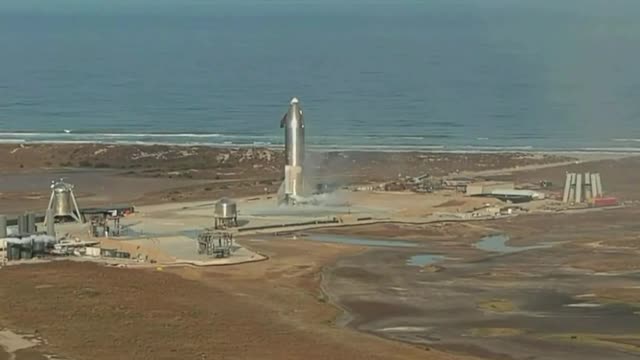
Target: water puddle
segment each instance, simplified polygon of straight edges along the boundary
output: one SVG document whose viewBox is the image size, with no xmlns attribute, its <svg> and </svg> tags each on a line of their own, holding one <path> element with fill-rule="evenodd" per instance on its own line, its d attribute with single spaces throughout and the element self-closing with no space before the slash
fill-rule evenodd
<svg viewBox="0 0 640 360">
<path fill-rule="evenodd" d="M 583 294 L 575 296 L 575 298 L 579 299 L 586 298 L 595 298 L 596 296 L 597 295 L 593 293 L 589 293 L 587 294 Z"/>
<path fill-rule="evenodd" d="M 431 328 L 423 327 L 405 326 L 403 327 L 391 327 L 378 329 L 378 331 L 383 332 L 424 332 L 430 329 Z"/>
<path fill-rule="evenodd" d="M 64 359 L 55 355 L 41 353 L 40 351 L 34 348 L 39 345 L 46 344 L 46 341 L 34 335 L 23 334 L 19 334 L 6 329 L 0 328 L 0 359 L 18 360 L 25 359 L 39 359 L 64 360 Z"/>
<path fill-rule="evenodd" d="M 130 227 L 123 227 L 120 233 L 120 237 L 112 237 L 113 239 L 128 238 L 136 238 L 140 239 L 145 238 L 153 238 L 166 237 L 183 236 L 192 239 L 197 239 L 199 234 L 205 230 L 203 229 L 196 229 L 184 230 L 175 232 L 148 232 L 141 229 Z"/>
<path fill-rule="evenodd" d="M 409 266 L 420 266 L 420 267 L 429 265 L 434 264 L 441 261 L 447 257 L 441 255 L 427 254 L 418 254 L 410 257 L 405 263 Z"/>
<path fill-rule="evenodd" d="M 198 239 L 199 234 L 203 232 L 205 230 L 186 230 L 178 233 L 179 235 L 184 236 L 191 239 L 196 240 Z"/>
<path fill-rule="evenodd" d="M 547 243 L 543 243 L 539 245 L 520 247 L 514 247 L 506 245 L 506 242 L 510 239 L 509 236 L 501 234 L 493 234 L 495 235 L 490 235 L 483 238 L 479 241 L 474 244 L 473 246 L 478 249 L 490 252 L 511 253 L 529 250 L 537 249 L 548 248 L 553 246 L 553 244 Z"/>
<path fill-rule="evenodd" d="M 338 235 L 320 234 L 310 234 L 306 239 L 314 241 L 336 243 L 353 245 L 357 245 L 377 247 L 415 247 L 418 245 L 411 242 L 403 241 L 397 240 L 399 241 L 379 240 L 371 239 L 354 237 Z"/>
<path fill-rule="evenodd" d="M 27 349 L 33 347 L 37 345 L 37 343 L 30 341 L 24 337 L 8 330 L 0 330 L 0 347 L 4 349 L 7 353 L 11 354 L 19 350 Z"/>
<path fill-rule="evenodd" d="M 595 308 L 603 306 L 601 305 L 603 304 L 593 303 L 575 303 L 571 304 L 568 304 L 564 305 L 565 307 L 584 308 Z"/>
</svg>

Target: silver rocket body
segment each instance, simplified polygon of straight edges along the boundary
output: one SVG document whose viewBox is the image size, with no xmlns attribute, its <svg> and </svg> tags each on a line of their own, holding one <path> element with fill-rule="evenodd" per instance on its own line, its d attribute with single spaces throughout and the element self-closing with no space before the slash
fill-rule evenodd
<svg viewBox="0 0 640 360">
<path fill-rule="evenodd" d="M 303 167 L 305 151 L 304 126 L 303 113 L 297 98 L 293 98 L 290 103 L 289 109 L 282 119 L 280 125 L 285 131 L 285 158 L 284 181 L 279 203 L 294 204 L 304 195 L 304 176 Z"/>
</svg>

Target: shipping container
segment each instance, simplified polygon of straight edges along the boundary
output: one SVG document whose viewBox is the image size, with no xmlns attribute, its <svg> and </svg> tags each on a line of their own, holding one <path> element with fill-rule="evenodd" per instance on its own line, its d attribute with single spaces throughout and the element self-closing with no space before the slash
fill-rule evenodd
<svg viewBox="0 0 640 360">
<path fill-rule="evenodd" d="M 98 247 L 88 247 L 84 250 L 86 250 L 86 255 L 89 256 L 96 257 L 100 257 L 101 253 L 101 249 Z"/>
<path fill-rule="evenodd" d="M 115 249 L 101 249 L 101 255 L 104 257 L 115 257 L 116 251 Z"/>
<path fill-rule="evenodd" d="M 617 198 L 611 197 L 603 197 L 601 198 L 597 198 L 593 199 L 593 205 L 597 207 L 615 206 L 619 204 Z"/>
</svg>

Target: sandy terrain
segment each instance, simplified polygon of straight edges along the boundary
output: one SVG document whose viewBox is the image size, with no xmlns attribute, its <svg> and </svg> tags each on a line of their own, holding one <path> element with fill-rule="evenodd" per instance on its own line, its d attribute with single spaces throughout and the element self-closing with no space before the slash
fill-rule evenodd
<svg viewBox="0 0 640 360">
<path fill-rule="evenodd" d="M 281 176 L 284 160 L 282 151 L 263 148 L 226 148 L 147 145 L 56 144 L 38 144 L 26 145 L 0 144 L 0 170 L 11 170 L 47 168 L 93 168 L 128 169 L 130 173 L 150 177 L 173 177 L 217 179 L 251 177 L 267 178 L 272 175 L 277 178 Z M 365 176 L 369 178 L 382 178 L 395 177 L 399 173 L 428 172 L 437 176 L 459 171 L 487 170 L 563 161 L 571 158 L 562 156 L 519 153 L 506 153 L 484 154 L 480 153 L 458 154 L 447 153 L 330 151 L 307 154 L 308 167 L 320 176 L 342 171 L 347 176 Z"/>
<path fill-rule="evenodd" d="M 37 347 L 39 351 L 73 359 L 259 359 L 452 359 L 452 357 L 424 346 L 409 346 L 350 331 L 333 325 L 336 310 L 327 303 L 318 289 L 319 269 L 339 256 L 360 250 L 325 244 L 307 244 L 301 249 L 299 242 L 282 240 L 272 243 L 257 241 L 249 242 L 253 248 L 272 257 L 272 261 L 223 268 L 197 269 L 132 270 L 102 267 L 92 264 L 66 262 L 43 265 L 9 267 L 2 270 L 0 278 L 0 326 L 37 334 L 50 344 Z"/>
<path fill-rule="evenodd" d="M 249 196 L 276 192 L 281 183 L 283 163 L 282 152 L 266 149 L 228 149 L 204 147 L 109 145 L 86 144 L 72 145 L 24 145 L 0 144 L 0 212 L 15 214 L 28 210 L 41 210 L 48 200 L 50 181 L 62 177 L 75 184 L 81 206 L 127 202 L 137 204 L 213 199 L 223 196 Z M 463 170 L 474 171 L 532 165 L 543 165 L 567 160 L 567 157 L 551 155 L 546 156 L 520 153 L 488 154 L 464 154 L 361 152 L 310 153 L 307 170 L 316 181 L 343 185 L 362 182 L 376 182 L 394 179 L 399 175 L 417 176 L 426 173 L 439 176 Z"/>
<path fill-rule="evenodd" d="M 267 261 L 211 268 L 171 267 L 126 269 L 69 261 L 0 268 L 0 328 L 38 337 L 44 343 L 15 352 L 18 360 L 43 359 L 43 354 L 54 354 L 65 359 L 407 359 L 462 359 L 468 357 L 491 359 L 630 359 L 639 356 L 639 322 L 633 321 L 640 305 L 638 208 L 632 203 L 623 209 L 569 214 L 526 215 L 502 220 L 420 225 L 381 224 L 338 228 L 283 236 L 252 235 L 239 240 L 246 248 L 268 257 Z M 0 212 L 42 208 L 47 199 L 49 178 L 67 175 L 75 184 L 82 207 L 118 202 L 142 203 L 140 215 L 126 220 L 148 232 L 190 231 L 210 222 L 211 202 L 220 196 L 251 196 L 274 191 L 280 181 L 281 153 L 266 150 L 162 147 L 115 147 L 104 145 L 25 146 L 2 145 L 0 161 Z M 544 179 L 554 181 L 552 192 L 558 192 L 566 169 L 600 170 L 606 192 L 627 200 L 640 199 L 640 162 L 635 158 L 544 168 L 567 158 L 519 154 L 335 153 L 315 155 L 316 176 L 343 183 L 379 181 L 403 175 L 470 173 L 534 183 Z M 453 193 L 424 194 L 359 192 L 333 199 L 341 203 L 341 217 L 371 216 L 420 222 L 440 212 L 463 213 L 497 200 L 461 198 Z M 255 224 L 306 218 L 305 210 L 288 211 L 263 208 L 259 200 L 243 221 Z M 493 233 L 508 236 L 499 250 L 483 249 L 478 241 Z M 312 211 L 310 216 L 329 216 L 335 208 Z M 159 253 L 175 246 L 169 243 L 156 247 Z M 0 360 L 8 357 L 6 349 L 0 351 Z M 195 200 L 202 202 L 187 204 L 178 201 Z"/>
</svg>

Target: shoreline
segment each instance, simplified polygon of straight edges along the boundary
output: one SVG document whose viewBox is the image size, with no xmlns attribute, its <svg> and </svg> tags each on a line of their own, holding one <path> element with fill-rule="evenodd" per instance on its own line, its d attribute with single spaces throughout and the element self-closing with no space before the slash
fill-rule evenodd
<svg viewBox="0 0 640 360">
<path fill-rule="evenodd" d="M 498 146 L 452 145 L 401 145 L 374 144 L 370 145 L 306 145 L 309 153 L 330 153 L 335 152 L 358 153 L 416 153 L 439 154 L 514 154 L 518 153 L 527 154 L 557 156 L 602 155 L 635 156 L 640 154 L 640 147 L 617 147 L 539 148 L 531 146 Z M 280 151 L 284 150 L 284 144 L 254 143 L 250 144 L 190 142 L 189 143 L 167 142 L 128 141 L 96 141 L 90 140 L 66 141 L 11 141 L 0 138 L 0 146 L 16 146 L 20 147 L 35 146 L 81 146 L 85 145 L 119 147 L 128 147 L 132 146 L 145 147 L 192 148 L 207 148 L 219 150 L 243 150 L 247 149 L 260 150 Z"/>
</svg>

